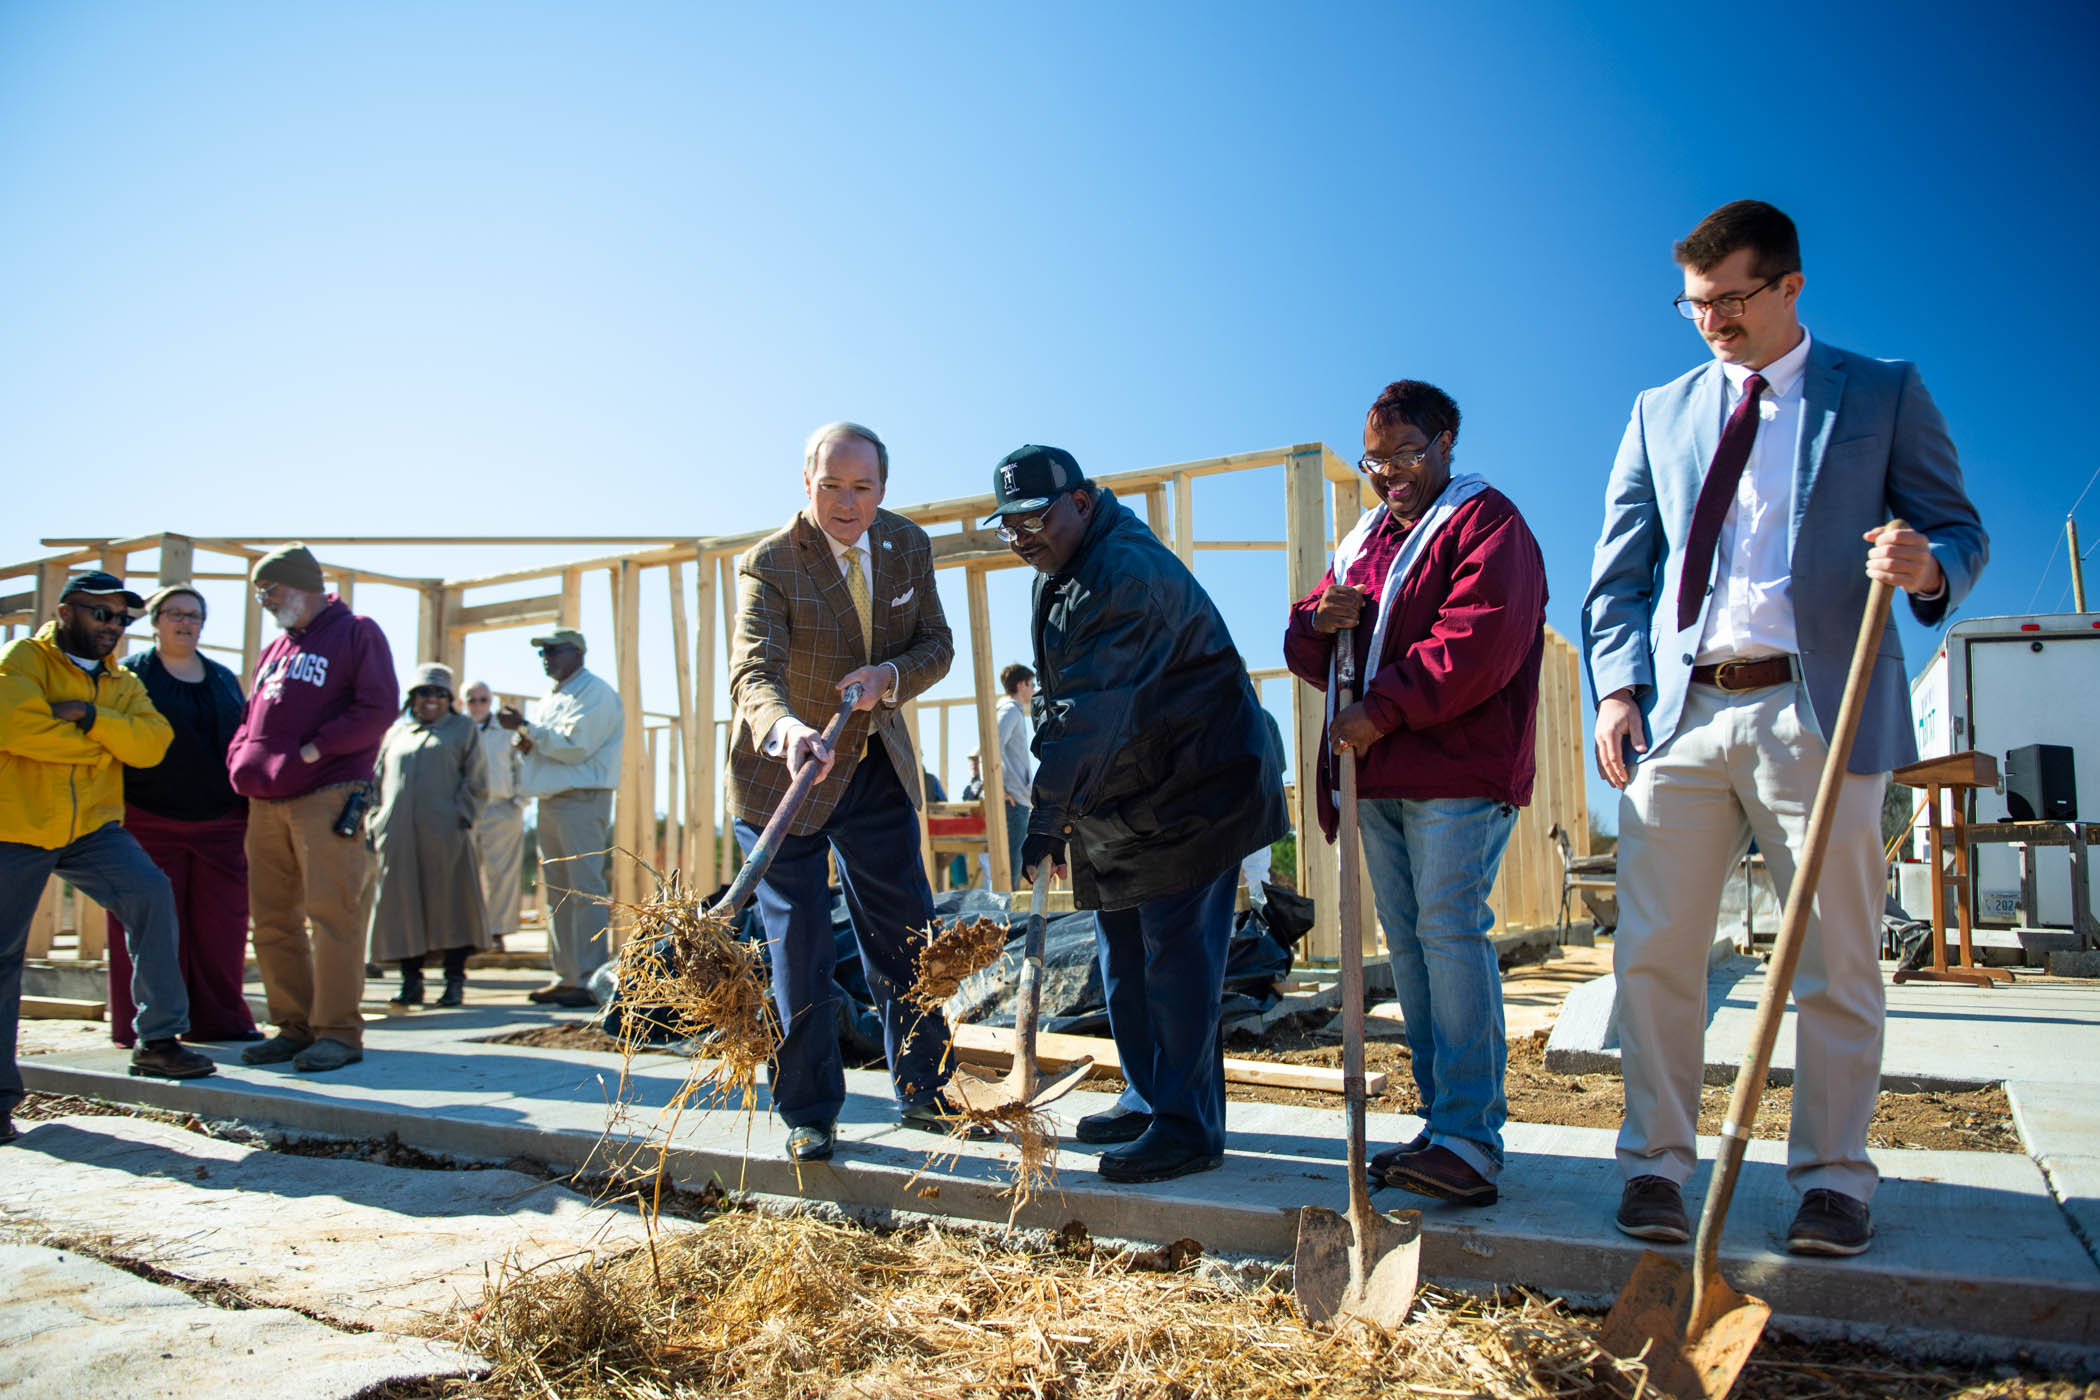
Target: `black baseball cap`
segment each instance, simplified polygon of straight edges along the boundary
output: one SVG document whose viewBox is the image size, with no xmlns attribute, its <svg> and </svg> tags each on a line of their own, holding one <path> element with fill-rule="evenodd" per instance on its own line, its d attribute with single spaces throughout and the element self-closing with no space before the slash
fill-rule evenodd
<svg viewBox="0 0 2100 1400">
<path fill-rule="evenodd" d="M 1090 483 L 1074 457 L 1062 448 L 1038 445 L 1026 445 L 1008 454 L 994 469 L 994 492 L 997 503 L 995 511 L 982 522 L 988 525 L 1006 515 L 1027 513 L 1045 508 L 1060 494 Z"/>
<path fill-rule="evenodd" d="M 128 589 L 121 579 L 105 571 L 93 570 L 75 573 L 68 578 L 60 596 L 61 600 L 77 595 L 100 597 L 120 595 L 131 609 L 142 609 L 146 601 L 141 595 Z"/>
</svg>

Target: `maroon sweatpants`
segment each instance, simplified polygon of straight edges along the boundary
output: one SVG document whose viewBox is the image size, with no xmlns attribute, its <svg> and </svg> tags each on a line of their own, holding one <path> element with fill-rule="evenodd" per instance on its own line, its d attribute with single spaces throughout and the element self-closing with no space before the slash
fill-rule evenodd
<svg viewBox="0 0 2100 1400">
<path fill-rule="evenodd" d="M 242 994 L 249 925 L 248 868 L 244 845 L 246 813 L 203 822 L 171 821 L 127 804 L 124 826 L 171 882 L 177 909 L 181 970 L 190 1001 L 190 1040 L 208 1041 L 246 1036 L 257 1028 Z M 133 1046 L 135 1010 L 130 997 L 132 967 L 121 922 L 111 915 L 108 938 L 108 1011 L 113 1041 L 122 1046 Z"/>
</svg>

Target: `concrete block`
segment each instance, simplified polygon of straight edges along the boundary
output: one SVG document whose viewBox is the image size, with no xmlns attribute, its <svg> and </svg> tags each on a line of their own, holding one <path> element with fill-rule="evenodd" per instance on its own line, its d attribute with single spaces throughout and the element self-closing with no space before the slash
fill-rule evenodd
<svg viewBox="0 0 2100 1400">
<path fill-rule="evenodd" d="M 22 991 L 23 996 L 79 1000 L 103 1000 L 107 992 L 107 973 L 103 964 L 58 960 L 29 960 L 23 966 Z"/>
<path fill-rule="evenodd" d="M 2051 976 L 2071 978 L 2100 978 L 2100 950 L 2082 950 L 2078 951 L 2053 951 L 2048 954 L 2047 971 Z"/>
<path fill-rule="evenodd" d="M 484 1367 L 478 1358 L 449 1343 L 378 1333 L 344 1333 L 289 1310 L 219 1308 L 69 1251 L 19 1244 L 0 1245 L 0 1275 L 9 1281 L 0 1299 L 0 1393 L 35 1395 L 40 1400 L 103 1400 L 112 1394 L 151 1395 L 160 1400 L 218 1400 L 227 1395 L 268 1396 L 276 1400 L 350 1400 L 393 1382 L 468 1376 Z"/>
</svg>

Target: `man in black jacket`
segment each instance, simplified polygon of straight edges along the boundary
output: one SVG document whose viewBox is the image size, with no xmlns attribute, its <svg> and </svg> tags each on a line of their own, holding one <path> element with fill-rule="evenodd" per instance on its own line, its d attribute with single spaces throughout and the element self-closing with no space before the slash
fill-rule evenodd
<svg viewBox="0 0 2100 1400">
<path fill-rule="evenodd" d="M 1100 1175 L 1114 1181 L 1153 1181 L 1220 1166 L 1226 1120 L 1219 1009 L 1240 857 L 1283 835 L 1281 777 L 1246 670 L 1221 616 L 1193 575 L 1111 492 L 1087 480 L 1074 458 L 1062 449 L 1030 445 L 1009 454 L 993 473 L 1000 534 L 1038 574 L 1031 613 L 1036 672 L 1033 804 L 1021 857 L 1026 876 L 1046 859 L 1072 879 L 1076 906 L 1096 910 L 1110 1027 L 1128 1080 L 1146 1108 L 1118 1107 L 1080 1120 L 1080 1141 L 1130 1143 L 1100 1158 Z"/>
</svg>

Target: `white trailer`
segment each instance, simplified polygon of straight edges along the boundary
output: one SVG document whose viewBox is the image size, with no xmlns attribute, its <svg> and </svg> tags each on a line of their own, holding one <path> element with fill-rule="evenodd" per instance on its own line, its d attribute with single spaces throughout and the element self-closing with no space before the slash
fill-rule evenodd
<svg viewBox="0 0 2100 1400">
<path fill-rule="evenodd" d="M 2100 614 L 2077 613 L 1979 618 L 1955 623 L 1910 689 L 1921 758 L 1974 749 L 1997 757 L 2002 775 L 2007 751 L 2037 743 L 2067 746 L 2074 751 L 2077 816 L 2084 823 L 2100 822 Z M 2012 927 L 2022 923 L 2020 852 L 2008 844 L 1977 845 L 1973 855 L 1972 916 L 1980 927 Z M 2034 850 L 2039 926 L 2071 929 L 2072 917 L 2068 851 L 2059 845 Z M 2002 790 L 1975 792 L 1967 821 L 1995 822 L 2009 819 Z M 1924 819 L 1921 810 L 1911 844 L 1914 858 L 1925 858 Z M 2100 909 L 2100 880 L 2088 861 L 2088 884 Z"/>
</svg>

